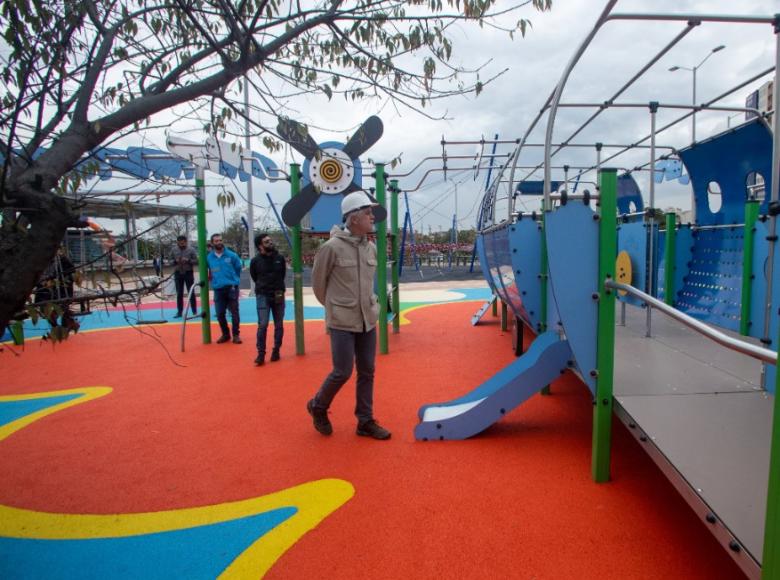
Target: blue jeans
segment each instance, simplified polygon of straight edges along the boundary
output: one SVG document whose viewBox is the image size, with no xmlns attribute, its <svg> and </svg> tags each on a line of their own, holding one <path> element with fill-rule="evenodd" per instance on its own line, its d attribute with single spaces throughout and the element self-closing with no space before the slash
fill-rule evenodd
<svg viewBox="0 0 780 580">
<path fill-rule="evenodd" d="M 314 398 L 314 408 L 327 410 L 338 392 L 351 376 L 354 362 L 357 368 L 356 401 L 355 413 L 360 424 L 373 419 L 373 383 L 375 367 L 376 347 L 376 328 L 366 332 L 353 332 L 333 329 L 329 329 L 331 345 L 333 369 L 324 381 Z"/>
<path fill-rule="evenodd" d="M 240 336 L 240 322 L 238 304 L 238 286 L 225 286 L 227 287 L 215 288 L 213 291 L 215 309 L 218 322 L 223 336 L 230 336 L 226 313 L 229 309 L 231 315 L 232 329 L 234 338 Z"/>
<path fill-rule="evenodd" d="M 258 324 L 256 346 L 259 355 L 264 355 L 266 351 L 266 338 L 270 315 L 273 314 L 274 328 L 274 349 L 280 349 L 282 344 L 284 329 L 283 325 L 285 310 L 285 302 L 283 299 L 277 302 L 265 295 L 256 295 L 256 302 Z"/>
</svg>

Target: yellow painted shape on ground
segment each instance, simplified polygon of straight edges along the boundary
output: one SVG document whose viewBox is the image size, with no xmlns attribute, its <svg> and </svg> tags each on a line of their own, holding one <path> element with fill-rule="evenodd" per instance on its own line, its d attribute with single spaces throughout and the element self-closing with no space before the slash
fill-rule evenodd
<svg viewBox="0 0 780 580">
<path fill-rule="evenodd" d="M 297 513 L 262 536 L 236 558 L 219 577 L 227 579 L 263 576 L 285 551 L 328 516 L 352 498 L 355 492 L 351 483 L 338 479 L 323 479 L 302 484 L 260 497 L 215 505 L 156 512 L 97 515 L 48 513 L 0 505 L 0 536 L 26 539 L 70 540 L 125 537 L 184 529 L 234 520 L 285 507 L 296 507 Z M 31 413 L 0 428 L 0 441 L 37 420 L 60 410 L 107 395 L 113 390 L 109 387 L 86 387 L 77 389 L 42 392 L 33 394 L 0 396 L 0 401 L 17 401 L 80 394 L 84 396 Z"/>
<path fill-rule="evenodd" d="M 296 514 L 261 537 L 237 557 L 219 577 L 227 579 L 253 577 L 265 574 L 284 552 L 354 495 L 354 487 L 347 481 L 336 479 L 324 479 L 306 483 L 261 497 L 215 505 L 166 511 L 129 514 L 88 515 L 78 514 L 60 514 L 27 510 L 0 505 L 0 536 L 17 538 L 59 540 L 77 540 L 126 537 L 178 530 L 235 520 L 286 507 L 294 507 L 298 510 Z"/>
<path fill-rule="evenodd" d="M 30 394 L 21 394 L 0 396 L 0 403 L 56 397 L 78 394 L 82 396 L 44 408 L 19 418 L 0 427 L 0 442 L 17 431 L 46 416 L 73 406 L 100 398 L 112 392 L 111 387 L 101 386 L 85 387 L 75 389 L 41 392 Z"/>
</svg>

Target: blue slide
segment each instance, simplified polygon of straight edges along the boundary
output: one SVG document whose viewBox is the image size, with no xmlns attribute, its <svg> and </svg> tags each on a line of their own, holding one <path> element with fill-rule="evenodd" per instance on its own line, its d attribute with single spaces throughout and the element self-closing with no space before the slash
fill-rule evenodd
<svg viewBox="0 0 780 580">
<path fill-rule="evenodd" d="M 415 429 L 415 437 L 420 441 L 465 439 L 479 433 L 502 418 L 505 414 L 518 406 L 555 379 L 567 368 L 572 356 L 569 344 L 554 332 L 546 332 L 539 335 L 522 356 L 466 395 L 448 402 L 425 405 L 418 412 L 420 422 Z"/>
</svg>

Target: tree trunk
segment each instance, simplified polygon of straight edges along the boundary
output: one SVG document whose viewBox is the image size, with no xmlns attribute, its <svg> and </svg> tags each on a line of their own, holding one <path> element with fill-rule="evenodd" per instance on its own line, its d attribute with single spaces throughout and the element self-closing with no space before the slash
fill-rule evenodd
<svg viewBox="0 0 780 580">
<path fill-rule="evenodd" d="M 21 221 L 15 223 L 5 219 L 0 230 L 0 337 L 10 323 L 22 312 L 33 288 L 43 272 L 53 259 L 69 225 L 74 223 L 75 218 L 64 199 L 50 194 L 39 194 L 35 210 L 23 212 Z M 13 191 L 8 191 L 8 198 L 16 197 Z"/>
</svg>

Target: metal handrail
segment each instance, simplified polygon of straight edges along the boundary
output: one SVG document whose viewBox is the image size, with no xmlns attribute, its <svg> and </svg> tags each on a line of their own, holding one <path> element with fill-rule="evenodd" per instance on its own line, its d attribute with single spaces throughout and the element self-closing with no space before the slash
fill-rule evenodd
<svg viewBox="0 0 780 580">
<path fill-rule="evenodd" d="M 729 336 L 692 317 L 681 312 L 659 300 L 630 285 L 616 282 L 611 279 L 607 279 L 604 284 L 605 288 L 624 291 L 690 328 L 727 348 L 759 360 L 768 364 L 777 365 L 777 352 Z"/>
</svg>

